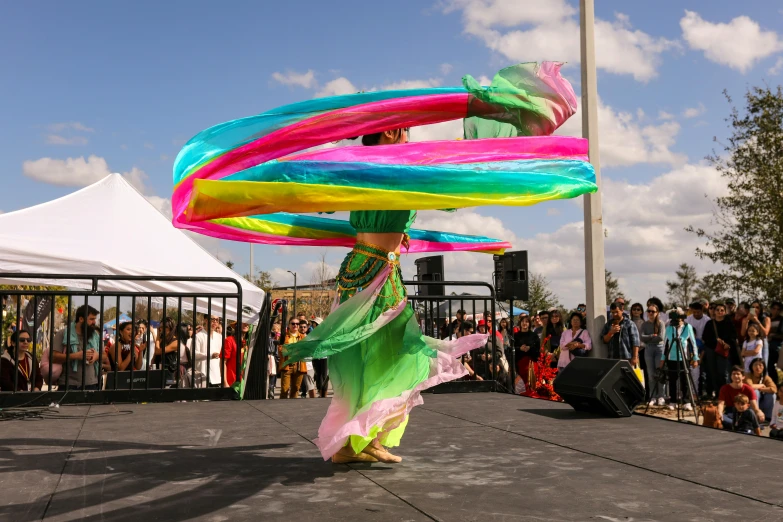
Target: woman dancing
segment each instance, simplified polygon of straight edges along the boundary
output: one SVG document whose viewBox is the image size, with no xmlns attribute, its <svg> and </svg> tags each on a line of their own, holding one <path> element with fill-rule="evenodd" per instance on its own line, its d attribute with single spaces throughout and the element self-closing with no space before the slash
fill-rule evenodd
<svg viewBox="0 0 783 522">
<path fill-rule="evenodd" d="M 422 402 L 421 391 L 467 374 L 459 356 L 485 344 L 487 335 L 469 334 L 454 340 L 437 340 L 421 333 L 401 278 L 399 256 L 404 252 L 473 251 L 500 253 L 510 244 L 489 238 L 411 229 L 417 210 L 462 208 L 489 204 L 530 205 L 542 201 L 574 197 L 596 189 L 584 139 L 548 136 L 576 111 L 576 98 L 570 85 L 559 74 L 560 63 L 520 64 L 500 71 L 487 89 L 467 75 L 461 87 L 363 93 L 306 101 L 209 128 L 187 142 L 174 164 L 175 188 L 173 200 L 174 225 L 221 238 L 271 244 L 351 247 L 337 275 L 337 303 L 331 314 L 306 339 L 286 346 L 287 365 L 305 359 L 327 358 L 334 395 L 315 442 L 324 458 L 337 462 L 400 462 L 388 449 L 398 446 L 413 407 Z M 409 126 L 422 125 L 465 118 L 465 135 L 475 138 L 498 135 L 498 126 L 511 127 L 516 138 L 417 143 L 407 143 Z M 363 147 L 305 149 L 361 134 Z M 350 211 L 350 222 L 296 213 Z"/>
</svg>

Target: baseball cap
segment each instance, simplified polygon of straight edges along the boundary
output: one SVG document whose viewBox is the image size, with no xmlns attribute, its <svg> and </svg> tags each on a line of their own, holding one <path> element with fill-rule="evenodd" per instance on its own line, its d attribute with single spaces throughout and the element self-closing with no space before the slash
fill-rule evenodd
<svg viewBox="0 0 783 522">
<path fill-rule="evenodd" d="M 317 317 L 312 321 L 319 325 L 323 322 L 323 319 L 321 317 Z"/>
</svg>

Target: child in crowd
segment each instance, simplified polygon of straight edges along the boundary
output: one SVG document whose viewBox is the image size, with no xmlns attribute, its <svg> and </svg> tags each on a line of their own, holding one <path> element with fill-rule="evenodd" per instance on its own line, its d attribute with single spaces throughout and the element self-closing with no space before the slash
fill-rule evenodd
<svg viewBox="0 0 783 522">
<path fill-rule="evenodd" d="M 769 436 L 783 441 L 783 385 L 777 389 L 777 399 L 774 405 L 771 418 L 770 427 L 771 428 Z"/>
<path fill-rule="evenodd" d="M 732 431 L 749 434 L 754 433 L 760 436 L 761 432 L 759 421 L 754 412 L 749 408 L 750 402 L 747 396 L 740 394 L 734 397 L 734 403 L 736 412 L 733 420 Z"/>
<path fill-rule="evenodd" d="M 754 324 L 750 324 L 747 328 L 747 335 L 746 340 L 743 344 L 742 351 L 746 373 L 751 371 L 750 364 L 756 358 L 761 356 L 763 346 L 763 342 L 759 337 L 759 327 Z"/>
</svg>

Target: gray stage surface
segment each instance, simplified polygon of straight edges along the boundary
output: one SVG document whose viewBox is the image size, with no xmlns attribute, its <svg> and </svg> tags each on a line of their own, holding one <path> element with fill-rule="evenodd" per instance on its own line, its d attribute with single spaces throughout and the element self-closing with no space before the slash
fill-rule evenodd
<svg viewBox="0 0 783 522">
<path fill-rule="evenodd" d="M 335 465 L 323 461 L 312 442 L 328 400 L 181 403 L 78 407 L 61 407 L 59 420 L 14 420 L 0 423 L 0 520 L 18 522 L 35 520 L 140 521 L 226 520 L 346 521 L 593 520 L 624 521 L 671 520 L 783 520 L 783 497 L 779 483 L 783 446 L 780 442 L 637 416 L 625 419 L 608 419 L 576 413 L 566 405 L 493 393 L 426 395 L 424 406 L 415 408 L 399 454 L 405 458 L 400 465 Z"/>
</svg>

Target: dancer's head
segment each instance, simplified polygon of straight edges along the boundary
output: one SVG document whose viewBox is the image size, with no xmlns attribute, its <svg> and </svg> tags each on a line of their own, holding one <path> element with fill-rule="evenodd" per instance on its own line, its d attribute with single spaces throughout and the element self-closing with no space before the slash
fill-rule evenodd
<svg viewBox="0 0 783 522">
<path fill-rule="evenodd" d="M 362 144 L 366 146 L 383 145 L 406 143 L 409 141 L 409 136 L 410 132 L 409 128 L 400 128 L 362 136 Z"/>
</svg>

